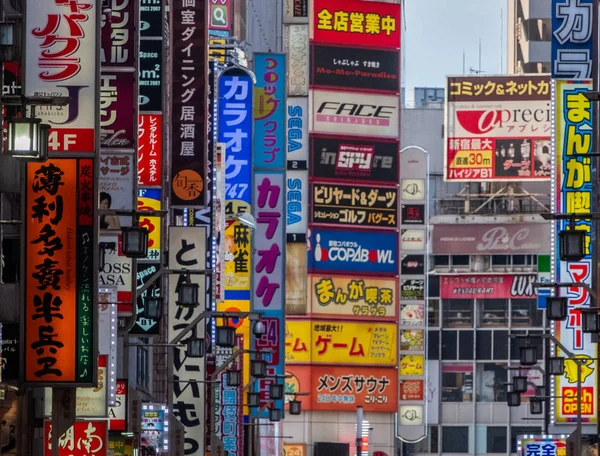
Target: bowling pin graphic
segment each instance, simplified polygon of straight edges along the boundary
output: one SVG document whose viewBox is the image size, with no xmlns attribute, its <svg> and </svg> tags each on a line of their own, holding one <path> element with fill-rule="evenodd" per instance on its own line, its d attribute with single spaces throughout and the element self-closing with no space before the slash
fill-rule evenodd
<svg viewBox="0 0 600 456">
<path fill-rule="evenodd" d="M 320 234 L 316 234 L 316 244 L 314 254 L 315 261 L 320 262 L 322 258 L 322 253 L 320 243 Z"/>
</svg>

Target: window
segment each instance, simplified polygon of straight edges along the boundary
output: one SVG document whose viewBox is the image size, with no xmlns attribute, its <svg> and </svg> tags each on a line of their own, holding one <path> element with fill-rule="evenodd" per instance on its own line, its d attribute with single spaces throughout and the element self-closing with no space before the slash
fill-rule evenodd
<svg viewBox="0 0 600 456">
<path fill-rule="evenodd" d="M 447 255 L 435 255 L 434 254 L 433 259 L 434 268 L 439 266 L 442 267 L 448 267 L 450 264 L 450 257 Z"/>
<path fill-rule="evenodd" d="M 469 427 L 465 426 L 442 426 L 442 453 L 469 453 Z"/>
<path fill-rule="evenodd" d="M 472 364 L 442 364 L 442 401 L 447 402 L 471 402 L 473 399 L 473 368 Z"/>
<path fill-rule="evenodd" d="M 419 442 L 414 444 L 408 443 L 403 443 L 403 456 L 418 454 L 429 453 L 437 454 L 439 446 L 438 439 L 439 441 L 439 431 L 438 426 L 429 426 L 428 434 L 428 438 L 424 439 Z"/>
<path fill-rule="evenodd" d="M 440 276 L 434 275 L 429 275 L 428 280 L 428 287 L 429 297 L 439 297 L 440 295 Z"/>
<path fill-rule="evenodd" d="M 505 427 L 487 426 L 487 453 L 506 453 L 507 441 L 507 428 Z"/>
<path fill-rule="evenodd" d="M 509 342 L 508 331 L 494 331 L 493 340 L 493 360 L 508 360 L 508 345 L 507 340 Z"/>
<path fill-rule="evenodd" d="M 509 341 L 511 348 L 510 352 L 510 356 L 512 360 L 520 360 L 520 347 L 525 346 L 528 342 L 530 346 L 535 346 L 537 350 L 537 356 L 538 360 L 542 360 L 544 356 L 543 345 L 543 339 L 539 337 L 532 337 L 527 339 L 521 338 L 513 338 Z M 533 336 L 541 334 L 541 331 L 512 331 L 513 334 L 525 334 L 527 333 Z"/>
<path fill-rule="evenodd" d="M 19 239 L 5 238 L 2 239 L 2 244 L 0 250 L 2 257 L 1 279 L 0 282 L 5 283 L 17 283 L 18 281 L 20 264 L 20 244 Z"/>
<path fill-rule="evenodd" d="M 459 360 L 473 360 L 474 344 L 474 331 L 459 331 Z"/>
<path fill-rule="evenodd" d="M 511 447 L 511 453 L 517 453 L 517 437 L 521 435 L 540 435 L 542 431 L 541 427 L 512 426 L 510 429 Z"/>
<path fill-rule="evenodd" d="M 457 331 L 442 331 L 442 341 L 441 354 L 443 360 L 456 360 L 458 356 L 457 349 Z"/>
<path fill-rule="evenodd" d="M 149 390 L 150 365 L 149 364 L 149 352 L 147 347 L 141 346 L 136 346 L 136 382 L 142 389 Z M 139 339 L 145 343 L 149 343 L 147 339 Z"/>
<path fill-rule="evenodd" d="M 439 311 L 440 303 L 439 299 L 429 299 L 428 303 L 428 327 L 440 327 L 440 318 Z"/>
<path fill-rule="evenodd" d="M 463 327 L 473 327 L 473 300 L 467 299 L 459 299 L 455 300 L 445 300 L 442 302 L 443 314 L 443 326 L 452 328 Z"/>
<path fill-rule="evenodd" d="M 543 322 L 543 311 L 537 309 L 537 299 L 513 299 L 511 303 L 511 325 L 514 326 L 528 327 L 535 326 L 542 326 Z"/>
<path fill-rule="evenodd" d="M 492 255 L 492 266 L 506 266 L 510 264 L 510 259 L 508 255 Z"/>
<path fill-rule="evenodd" d="M 470 256 L 468 255 L 452 255 L 451 259 L 453 268 L 454 267 L 466 267 L 470 266 Z"/>
<path fill-rule="evenodd" d="M 492 331 L 484 330 L 478 330 L 476 333 L 476 360 L 492 360 Z"/>
<path fill-rule="evenodd" d="M 428 353 L 428 360 L 439 360 L 439 350 L 440 330 L 429 330 L 428 333 L 427 349 Z"/>
<path fill-rule="evenodd" d="M 485 327 L 506 327 L 508 323 L 509 304 L 508 299 L 486 299 L 482 300 L 478 300 L 478 326 Z"/>
<path fill-rule="evenodd" d="M 476 376 L 477 374 L 477 394 L 476 401 L 481 402 L 506 402 L 506 394 L 507 370 L 505 369 L 506 363 L 479 363 L 477 366 Z"/>
</svg>

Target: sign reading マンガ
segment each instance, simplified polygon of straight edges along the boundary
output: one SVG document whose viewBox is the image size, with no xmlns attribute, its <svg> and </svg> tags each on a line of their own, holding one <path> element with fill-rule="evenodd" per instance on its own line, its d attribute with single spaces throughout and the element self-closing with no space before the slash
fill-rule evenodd
<svg viewBox="0 0 600 456">
<path fill-rule="evenodd" d="M 356 181 L 358 179 L 364 181 L 397 183 L 399 170 L 398 165 L 398 142 L 364 139 L 329 137 L 312 135 L 310 141 L 311 158 L 312 162 L 311 173 L 314 178 L 337 179 Z"/>
</svg>

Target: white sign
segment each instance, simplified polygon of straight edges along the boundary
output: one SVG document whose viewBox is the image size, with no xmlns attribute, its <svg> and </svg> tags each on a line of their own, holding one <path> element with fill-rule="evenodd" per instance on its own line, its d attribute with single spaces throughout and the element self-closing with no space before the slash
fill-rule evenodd
<svg viewBox="0 0 600 456">
<path fill-rule="evenodd" d="M 405 229 L 401 231 L 401 251 L 421 251 L 425 250 L 425 230 L 417 229 Z"/>
<path fill-rule="evenodd" d="M 117 380 L 116 399 L 116 405 L 108 408 L 109 430 L 114 431 L 127 431 L 127 418 L 126 414 L 127 408 L 127 382 L 124 380 Z"/>
<path fill-rule="evenodd" d="M 399 116 L 400 110 L 399 97 L 369 94 L 315 90 L 311 90 L 310 99 L 312 114 L 309 127 L 312 132 L 319 133 L 347 134 L 361 136 L 390 137 L 399 138 Z"/>
<path fill-rule="evenodd" d="M 95 144 L 94 135 L 96 130 L 96 73 L 97 67 L 96 50 L 98 46 L 96 29 L 98 9 L 98 2 L 67 2 L 27 0 L 26 5 L 25 28 L 26 32 L 25 43 L 25 76 L 24 94 L 28 96 L 60 96 L 69 97 L 69 104 L 65 107 L 48 107 L 38 106 L 36 116 L 52 126 L 49 141 L 50 152 L 95 152 Z"/>
<path fill-rule="evenodd" d="M 287 128 L 287 159 L 289 165 L 292 160 L 292 169 L 307 169 L 309 155 L 308 152 L 308 98 L 304 97 L 287 97 L 287 104 L 286 120 Z"/>
<path fill-rule="evenodd" d="M 204 358 L 187 358 L 185 348 L 174 348 L 173 378 L 180 380 L 173 383 L 173 392 L 174 416 L 180 420 L 185 427 L 185 434 L 188 447 L 194 448 L 192 453 L 204 454 L 205 424 L 204 414 L 205 408 L 204 385 L 193 381 L 204 378 Z M 169 269 L 206 269 L 206 249 L 207 227 L 175 227 L 171 226 L 169 230 Z M 199 297 L 199 305 L 194 308 L 187 309 L 180 308 L 175 304 L 177 300 L 176 286 L 180 276 L 172 273 L 169 277 L 169 301 L 171 308 L 169 312 L 168 335 L 170 341 L 181 333 L 181 329 L 191 322 L 205 310 L 206 292 L 206 279 L 204 275 L 192 274 L 190 278 L 191 282 L 200 284 Z M 195 337 L 204 337 L 205 322 L 203 320 L 197 327 Z M 177 407 L 182 407 L 181 415 Z M 190 332 L 184 339 L 192 335 Z"/>
<path fill-rule="evenodd" d="M 100 242 L 104 249 L 104 264 L 99 266 L 99 287 L 114 287 L 117 291 L 117 300 L 120 302 L 130 302 L 132 294 L 132 259 L 125 256 L 122 252 L 120 235 L 100 235 Z"/>
<path fill-rule="evenodd" d="M 288 96 L 308 96 L 309 84 L 309 57 L 310 53 L 309 42 L 309 25 L 286 25 L 284 28 L 284 49 L 287 53 L 288 59 L 287 78 L 288 76 Z"/>
<path fill-rule="evenodd" d="M 308 171 L 287 171 L 286 176 L 287 187 L 286 192 L 286 215 L 287 219 L 286 228 L 286 233 L 291 234 L 306 234 L 308 219 Z"/>
</svg>

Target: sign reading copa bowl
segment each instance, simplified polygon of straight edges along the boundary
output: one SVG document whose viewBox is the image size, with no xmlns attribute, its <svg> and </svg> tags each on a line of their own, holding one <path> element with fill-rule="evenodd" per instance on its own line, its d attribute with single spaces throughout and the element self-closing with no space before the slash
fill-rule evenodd
<svg viewBox="0 0 600 456">
<path fill-rule="evenodd" d="M 309 126 L 310 131 L 317 133 L 330 133 L 399 138 L 399 97 L 394 95 L 380 95 L 332 91 L 312 90 L 309 103 L 312 107 L 312 114 Z"/>
<path fill-rule="evenodd" d="M 389 233 L 381 232 L 374 236 L 372 232 L 346 231 L 319 229 L 313 229 L 308 232 L 308 269 L 315 271 L 332 271 L 359 272 L 363 274 L 397 274 L 398 242 L 398 234 L 393 232 Z"/>
</svg>

